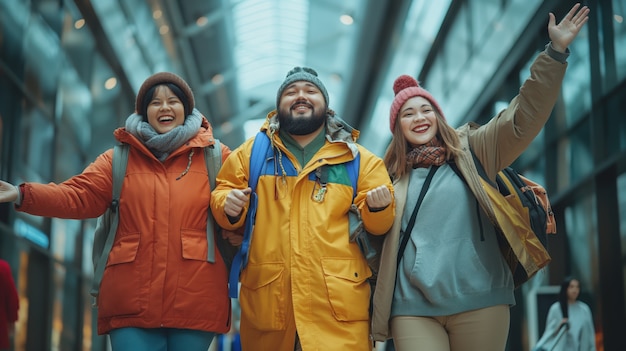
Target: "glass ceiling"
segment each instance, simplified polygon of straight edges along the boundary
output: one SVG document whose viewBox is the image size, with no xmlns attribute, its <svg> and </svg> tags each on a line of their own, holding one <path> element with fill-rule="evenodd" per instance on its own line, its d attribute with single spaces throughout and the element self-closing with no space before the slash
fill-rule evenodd
<svg viewBox="0 0 626 351">
<path fill-rule="evenodd" d="M 243 102 L 257 105 L 246 112 L 246 116 L 243 120 L 246 138 L 255 135 L 265 118 L 265 112 L 275 107 L 276 91 L 288 71 L 295 66 L 308 66 L 315 69 L 329 92 L 331 108 L 340 113 L 344 84 L 350 77 L 357 40 L 359 18 L 368 2 L 351 0 L 338 3 L 327 1 L 291 0 L 241 0 L 232 3 L 233 48 L 235 59 L 237 89 Z M 250 113 L 257 114 L 250 120 Z"/>
<path fill-rule="evenodd" d="M 302 63 L 306 62 L 306 42 L 308 23 L 308 11 L 309 5 L 307 0 L 296 0 L 285 2 L 261 0 L 242 0 L 233 6 L 234 49 L 237 72 L 237 86 L 241 88 L 244 101 L 274 101 L 276 88 L 292 63 L 297 62 Z M 264 121 L 264 116 L 244 121 L 244 131 L 246 139 L 256 134 Z"/>
<path fill-rule="evenodd" d="M 233 8 L 233 26 L 235 34 L 234 47 L 238 86 L 243 87 L 254 95 L 266 92 L 271 98 L 275 98 L 276 80 L 282 78 L 290 68 L 291 64 L 295 62 L 306 62 L 306 40 L 308 24 L 308 11 L 309 5 L 307 0 L 293 0 L 286 2 L 259 0 L 238 1 Z M 268 87 L 268 82 L 273 85 Z"/>
<path fill-rule="evenodd" d="M 402 32 L 402 36 L 399 40 L 396 49 L 392 55 L 393 59 L 389 70 L 381 88 L 374 112 L 369 124 L 361 128 L 361 136 L 359 140 L 361 144 L 368 145 L 369 149 L 379 155 L 383 154 L 391 134 L 388 127 L 389 123 L 389 109 L 394 99 L 393 86 L 394 81 L 399 75 L 408 74 L 416 77 L 423 65 L 430 48 L 436 37 L 444 17 L 450 5 L 451 0 L 442 0 L 438 1 L 412 1 Z"/>
<path fill-rule="evenodd" d="M 212 106 L 224 106 L 215 113 L 223 118 L 223 111 L 235 111 L 235 115 L 226 115 L 227 123 L 214 125 L 224 134 L 227 128 L 243 128 L 256 132 L 266 113 L 275 106 L 277 88 L 291 68 L 302 65 L 315 68 L 330 94 L 330 107 L 342 117 L 345 104 L 362 103 L 344 101 L 347 89 L 345 85 L 352 80 L 359 62 L 358 44 L 363 38 L 359 36 L 367 26 L 365 16 L 367 9 L 380 0 L 345 0 L 340 2 L 328 0 L 233 0 L 219 2 L 208 7 L 192 1 L 181 2 L 187 9 L 179 14 L 195 14 L 197 9 L 198 22 L 168 23 L 179 26 L 168 32 L 162 16 L 164 9 L 174 19 L 173 8 L 164 8 L 159 0 L 144 1 L 140 0 L 99 0 L 93 4 L 132 85 L 136 90 L 144 78 L 153 70 L 175 70 L 191 63 L 188 51 L 181 51 L 182 44 L 173 49 L 167 46 L 167 38 L 186 41 L 186 32 L 207 31 L 206 38 L 213 38 L 207 18 L 225 20 L 227 31 L 219 33 L 230 47 L 197 48 L 197 50 L 232 50 L 232 65 L 224 65 L 225 70 L 217 73 L 211 82 L 197 81 L 217 87 L 223 85 L 225 80 L 234 82 L 235 90 L 227 92 L 229 97 L 218 96 L 211 100 Z M 361 126 L 360 143 L 373 146 L 387 141 L 380 136 L 381 125 L 387 125 L 388 107 L 393 96 L 390 88 L 396 76 L 403 73 L 417 75 L 451 1 L 413 0 L 400 39 L 393 48 L 386 78 L 381 89 L 373 118 L 364 116 L 364 120 L 371 120 L 368 126 Z M 191 68 L 190 84 L 201 78 Z M 236 99 L 238 107 L 228 105 L 227 98 Z M 197 34 L 189 34 L 189 38 L 197 38 Z M 157 26 L 146 25 L 153 20 Z M 210 41 L 206 45 L 216 44 Z"/>
<path fill-rule="evenodd" d="M 248 101 L 275 101 L 276 88 L 280 83 L 287 71 L 297 64 L 308 64 L 317 70 L 331 95 L 331 107 L 341 114 L 343 91 L 348 88 L 343 85 L 350 80 L 346 76 L 352 68 L 352 60 L 359 59 L 351 52 L 355 49 L 350 46 L 350 41 L 356 42 L 353 37 L 364 24 L 359 22 L 360 9 L 364 7 L 363 2 L 353 1 L 345 1 L 341 4 L 321 1 L 313 2 L 306 0 L 281 1 L 256 0 L 241 0 L 233 4 L 234 49 L 237 71 L 237 83 L 244 99 Z M 388 107 L 393 99 L 392 85 L 395 78 L 401 74 L 418 75 L 451 1 L 422 1 L 416 0 L 411 3 L 401 38 L 392 55 L 393 58 L 376 104 L 375 112 L 367 126 L 361 126 L 361 143 L 370 146 L 373 151 L 380 154 L 386 145 L 388 138 L 381 138 L 381 129 L 387 131 L 380 126 L 388 125 Z M 334 60 L 342 62 L 334 71 L 329 67 L 313 65 L 317 62 L 327 63 L 313 57 L 310 47 L 314 29 L 309 28 L 309 18 L 315 18 L 317 27 L 326 27 L 336 26 L 342 13 L 352 15 L 357 28 L 350 28 L 353 34 L 346 34 L 347 30 L 338 29 L 337 33 L 326 34 L 324 40 L 339 42 L 346 48 L 344 56 Z M 243 122 L 246 138 L 255 135 L 266 116 L 258 116 L 257 119 L 247 120 Z M 317 22 L 319 12 L 324 6 L 333 11 L 333 23 L 326 24 Z M 327 60 L 333 60 L 333 55 L 328 55 Z M 309 11 L 317 11 L 313 16 Z"/>
</svg>

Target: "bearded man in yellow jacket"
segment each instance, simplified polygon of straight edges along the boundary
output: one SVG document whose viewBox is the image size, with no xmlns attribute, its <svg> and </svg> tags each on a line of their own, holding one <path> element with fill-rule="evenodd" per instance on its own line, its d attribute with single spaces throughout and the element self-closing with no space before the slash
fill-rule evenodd
<svg viewBox="0 0 626 351">
<path fill-rule="evenodd" d="M 328 107 L 328 93 L 314 70 L 306 67 L 294 67 L 278 89 L 276 109 L 269 113 L 261 130 L 269 140 L 272 156 L 258 178 L 255 191 L 258 202 L 255 226 L 251 237 L 248 260 L 240 276 L 241 334 L 243 350 L 311 351 L 316 350 L 371 350 L 369 315 L 370 287 L 368 280 L 372 273 L 357 243 L 349 240 L 349 209 L 353 203 L 359 208 L 365 229 L 373 235 L 383 235 L 392 225 L 395 208 L 391 180 L 381 159 L 356 143 L 359 133 L 336 116 Z M 226 230 L 238 230 L 244 225 L 252 190 L 250 186 L 250 161 L 254 136 L 236 149 L 225 162 L 217 178 L 217 185 L 212 194 L 211 206 L 217 222 Z M 358 156 L 358 181 L 353 185 L 346 166 Z"/>
</svg>

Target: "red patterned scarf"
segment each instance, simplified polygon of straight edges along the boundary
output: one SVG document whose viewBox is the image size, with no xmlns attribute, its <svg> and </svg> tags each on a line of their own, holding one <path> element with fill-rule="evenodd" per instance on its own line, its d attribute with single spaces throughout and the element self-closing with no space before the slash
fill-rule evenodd
<svg viewBox="0 0 626 351">
<path fill-rule="evenodd" d="M 445 155 L 446 157 L 446 149 L 438 138 L 436 137 L 429 142 L 425 144 L 417 146 L 408 152 L 406 157 L 408 163 L 412 165 L 413 168 L 426 167 L 433 165 L 441 165 L 446 162 Z"/>
</svg>

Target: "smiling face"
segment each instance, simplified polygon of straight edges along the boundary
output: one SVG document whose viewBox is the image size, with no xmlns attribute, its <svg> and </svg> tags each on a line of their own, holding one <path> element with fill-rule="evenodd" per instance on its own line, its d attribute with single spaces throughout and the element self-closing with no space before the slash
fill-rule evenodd
<svg viewBox="0 0 626 351">
<path fill-rule="evenodd" d="M 162 134 L 168 132 L 178 126 L 183 124 L 185 120 L 184 106 L 181 100 L 165 85 L 160 85 L 155 88 L 154 94 L 147 107 L 147 119 L 149 124 L 154 128 L 157 133 Z"/>
<path fill-rule="evenodd" d="M 324 124 L 326 112 L 326 102 L 324 96 L 317 86 L 307 81 L 296 81 L 284 89 L 280 97 L 278 109 L 278 116 L 280 124 L 280 128 L 290 134 L 297 135 L 305 135 L 313 133 L 317 130 Z"/>
<path fill-rule="evenodd" d="M 437 117 L 433 107 L 429 101 L 421 96 L 417 96 L 409 99 L 400 108 L 398 117 L 400 121 L 403 135 L 407 142 L 413 147 L 425 144 L 432 140 L 437 135 L 438 129 Z"/>
</svg>

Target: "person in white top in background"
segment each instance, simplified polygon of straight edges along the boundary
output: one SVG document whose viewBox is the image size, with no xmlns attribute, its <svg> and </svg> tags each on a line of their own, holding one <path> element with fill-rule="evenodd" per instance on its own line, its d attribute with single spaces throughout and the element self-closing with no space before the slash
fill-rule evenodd
<svg viewBox="0 0 626 351">
<path fill-rule="evenodd" d="M 559 296 L 559 300 L 550 307 L 546 321 L 546 328 L 544 333 L 534 350 L 550 350 L 550 348 L 555 351 L 596 351 L 595 338 L 595 330 L 591 311 L 588 305 L 578 299 L 580 292 L 580 283 L 577 279 L 567 278 L 561 285 Z M 557 340 L 560 330 L 560 326 L 567 323 L 567 330 L 563 336 Z"/>
</svg>

